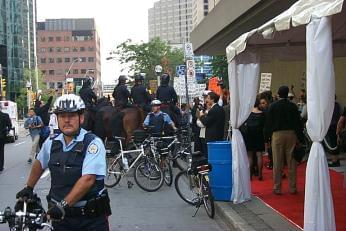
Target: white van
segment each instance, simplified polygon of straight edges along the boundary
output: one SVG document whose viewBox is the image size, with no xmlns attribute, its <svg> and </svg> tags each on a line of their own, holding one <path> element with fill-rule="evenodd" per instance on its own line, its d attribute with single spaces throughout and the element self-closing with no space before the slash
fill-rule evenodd
<svg viewBox="0 0 346 231">
<path fill-rule="evenodd" d="M 12 143 L 13 143 L 18 139 L 18 135 L 19 129 L 18 120 L 17 105 L 15 102 L 7 100 L 3 101 L 0 101 L 1 109 L 2 112 L 8 114 L 11 120 L 12 125 L 12 129 L 10 131 L 8 135 L 8 140 Z"/>
</svg>

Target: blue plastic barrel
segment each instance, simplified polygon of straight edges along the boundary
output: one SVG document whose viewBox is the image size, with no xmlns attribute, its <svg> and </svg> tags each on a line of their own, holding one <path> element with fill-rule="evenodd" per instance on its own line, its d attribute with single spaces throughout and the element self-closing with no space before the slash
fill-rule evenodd
<svg viewBox="0 0 346 231">
<path fill-rule="evenodd" d="M 222 201 L 231 201 L 232 185 L 232 158 L 231 143 L 228 141 L 216 141 L 214 142 L 208 142 L 208 161 L 212 166 L 212 170 L 209 174 L 209 181 L 213 195 L 215 200 Z"/>
</svg>

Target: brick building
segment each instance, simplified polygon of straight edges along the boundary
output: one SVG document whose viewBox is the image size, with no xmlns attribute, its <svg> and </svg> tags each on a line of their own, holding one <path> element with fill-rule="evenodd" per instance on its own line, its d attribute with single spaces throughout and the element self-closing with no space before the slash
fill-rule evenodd
<svg viewBox="0 0 346 231">
<path fill-rule="evenodd" d="M 66 87 L 66 79 L 73 78 L 74 86 L 78 89 L 82 82 L 83 78 L 89 76 L 93 77 L 95 82 L 95 91 L 100 93 L 102 84 L 101 82 L 100 39 L 98 35 L 94 19 L 88 18 L 82 19 L 48 19 L 44 22 L 38 22 L 37 29 L 37 52 L 38 68 L 44 73 L 44 80 L 47 84 L 47 89 L 58 89 L 60 93 L 62 89 Z"/>
</svg>

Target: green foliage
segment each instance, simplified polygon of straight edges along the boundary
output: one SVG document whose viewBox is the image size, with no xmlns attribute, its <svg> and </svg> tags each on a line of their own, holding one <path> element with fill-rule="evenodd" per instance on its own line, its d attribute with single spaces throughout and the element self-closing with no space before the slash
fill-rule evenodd
<svg viewBox="0 0 346 231">
<path fill-rule="evenodd" d="M 175 68 L 176 66 L 184 63 L 184 58 L 183 51 L 179 49 L 174 49 L 165 42 L 158 38 L 154 38 L 148 43 L 135 44 L 129 39 L 117 46 L 115 52 L 118 61 L 122 64 L 128 65 L 130 71 L 141 73 L 146 73 L 146 79 L 156 79 L 156 74 L 154 70 L 156 65 L 160 64 L 163 68 L 163 72 L 166 72 L 172 75 L 175 75 Z"/>
<path fill-rule="evenodd" d="M 18 110 L 23 110 L 21 109 L 27 108 L 27 92 L 26 83 L 31 81 L 32 89 L 33 92 L 37 92 L 36 85 L 36 75 L 35 70 L 25 69 L 24 71 L 24 75 L 22 87 L 19 92 L 19 95 L 16 99 Z M 39 89 L 46 89 L 46 85 L 43 81 L 43 76 L 42 72 L 38 70 L 38 83 Z M 47 94 L 42 94 L 42 100 L 45 101 L 49 98 L 49 95 Z"/>
<path fill-rule="evenodd" d="M 215 76 L 222 77 L 226 86 L 228 86 L 228 68 L 227 57 L 223 55 L 218 55 L 220 56 L 214 56 L 211 63 L 213 74 Z"/>
</svg>

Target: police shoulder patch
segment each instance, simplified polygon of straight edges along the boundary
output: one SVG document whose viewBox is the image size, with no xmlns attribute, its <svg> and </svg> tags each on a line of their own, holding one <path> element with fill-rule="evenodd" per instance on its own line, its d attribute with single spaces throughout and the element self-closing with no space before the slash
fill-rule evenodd
<svg viewBox="0 0 346 231">
<path fill-rule="evenodd" d="M 98 146 L 95 144 L 90 144 L 89 149 L 88 147 L 88 152 L 91 154 L 96 154 L 98 151 Z"/>
</svg>

